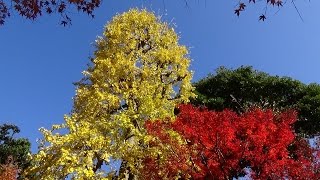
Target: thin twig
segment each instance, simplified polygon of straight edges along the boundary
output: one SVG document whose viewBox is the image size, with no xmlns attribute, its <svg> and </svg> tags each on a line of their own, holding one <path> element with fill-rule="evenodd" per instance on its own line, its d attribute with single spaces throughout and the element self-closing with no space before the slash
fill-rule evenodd
<svg viewBox="0 0 320 180">
<path fill-rule="evenodd" d="M 304 21 L 295 3 L 294 0 L 292 0 L 292 3 L 294 6 L 302 22 L 304 22 Z"/>
</svg>

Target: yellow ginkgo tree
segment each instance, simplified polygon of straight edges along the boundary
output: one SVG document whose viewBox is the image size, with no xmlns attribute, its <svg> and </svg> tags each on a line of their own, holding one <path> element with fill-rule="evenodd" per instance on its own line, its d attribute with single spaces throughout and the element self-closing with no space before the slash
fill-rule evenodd
<svg viewBox="0 0 320 180">
<path fill-rule="evenodd" d="M 32 166 L 26 173 L 37 179 L 55 180 L 68 178 L 88 180 L 109 179 L 115 174 L 112 170 L 112 161 L 121 162 L 131 174 L 138 174 L 137 170 L 140 165 L 139 159 L 143 158 L 148 147 L 149 136 L 145 133 L 144 124 L 146 120 L 170 118 L 174 117 L 174 109 L 177 104 L 187 102 L 190 96 L 193 96 L 191 83 L 192 73 L 188 70 L 190 61 L 186 47 L 178 44 L 179 37 L 170 25 L 162 21 L 152 13 L 145 10 L 132 9 L 127 12 L 116 16 L 106 26 L 103 35 L 96 42 L 97 49 L 89 68 L 83 72 L 84 78 L 78 83 L 72 112 L 64 118 L 65 122 L 60 125 L 53 125 L 52 130 L 40 129 L 44 136 L 40 144 L 38 153 L 32 156 Z"/>
</svg>

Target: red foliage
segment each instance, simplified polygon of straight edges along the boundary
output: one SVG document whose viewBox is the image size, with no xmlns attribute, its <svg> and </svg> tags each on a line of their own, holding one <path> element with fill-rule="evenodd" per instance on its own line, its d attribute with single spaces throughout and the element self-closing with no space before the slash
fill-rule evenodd
<svg viewBox="0 0 320 180">
<path fill-rule="evenodd" d="M 93 17 L 93 12 L 96 8 L 100 6 L 101 2 L 100 0 L 12 0 L 9 5 L 15 10 L 22 16 L 27 18 L 33 20 L 45 13 L 47 14 L 56 13 L 60 14 L 62 18 L 61 23 L 62 25 L 66 25 L 71 23 L 71 19 L 69 17 L 66 12 L 70 10 L 70 6 L 75 6 L 78 11 L 81 11 Z M 4 24 L 5 19 L 10 16 L 10 12 L 8 10 L 8 5 L 2 0 L 0 0 L 0 25 Z"/>
<path fill-rule="evenodd" d="M 296 121 L 296 113 L 293 111 L 288 111 L 277 115 L 270 110 L 265 110 L 255 109 L 240 115 L 228 110 L 221 112 L 209 111 L 203 108 L 196 108 L 189 105 L 181 105 L 179 108 L 180 112 L 176 120 L 172 123 L 166 123 L 162 121 L 153 122 L 147 121 L 146 126 L 148 133 L 158 138 L 158 141 L 151 142 L 150 146 L 157 146 L 164 150 L 162 147 L 164 143 L 171 148 L 171 153 L 168 154 L 168 158 L 164 161 L 156 157 L 144 159 L 145 165 L 144 173 L 146 179 L 162 179 L 165 177 L 171 178 L 179 174 L 185 180 L 188 174 L 194 179 L 231 179 L 235 177 L 243 176 L 247 174 L 249 168 L 251 178 L 256 179 L 320 179 L 319 161 L 317 162 L 314 155 L 315 150 L 311 148 L 305 139 L 297 138 L 294 133 L 291 125 Z M 167 132 L 171 129 L 179 133 L 187 142 L 180 146 Z"/>
<path fill-rule="evenodd" d="M 6 163 L 7 164 L 1 164 L 0 167 L 0 179 L 3 180 L 17 180 L 17 176 L 19 171 L 17 166 L 14 163 L 12 157 L 9 157 Z"/>
<path fill-rule="evenodd" d="M 189 151 L 187 146 L 182 146 L 178 143 L 176 143 L 176 140 L 169 135 L 166 131 L 171 128 L 171 124 L 167 123 L 163 123 L 163 121 L 157 121 L 153 122 L 147 121 L 146 125 L 148 132 L 158 138 L 158 140 L 154 140 L 149 143 L 149 146 L 154 147 L 163 151 L 167 151 L 169 152 L 166 157 L 166 159 L 160 159 L 160 156 L 154 157 L 148 156 L 144 160 L 144 169 L 142 170 L 143 174 L 143 179 L 163 179 L 163 177 L 170 179 L 175 179 L 177 173 L 181 171 L 185 174 L 192 173 L 189 172 L 190 166 L 186 163 L 189 157 Z M 162 146 L 167 146 L 165 145 L 169 145 L 167 148 Z M 183 177 L 183 174 L 180 175 Z"/>
</svg>

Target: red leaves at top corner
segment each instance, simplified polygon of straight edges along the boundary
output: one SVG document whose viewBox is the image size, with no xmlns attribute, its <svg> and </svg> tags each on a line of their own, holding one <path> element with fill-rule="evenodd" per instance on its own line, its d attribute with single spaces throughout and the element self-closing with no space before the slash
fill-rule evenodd
<svg viewBox="0 0 320 180">
<path fill-rule="evenodd" d="M 234 13 L 238 16 L 240 15 L 240 12 L 245 10 L 246 5 L 244 3 L 240 3 L 237 9 L 236 8 Z"/>
<path fill-rule="evenodd" d="M 6 1 L 0 0 L 0 25 L 4 24 L 5 19 L 9 17 L 10 15 L 9 9 L 17 11 L 19 15 L 24 17 L 27 19 L 35 20 L 35 19 L 41 17 L 44 13 L 48 14 L 52 14 L 54 13 L 62 15 L 63 19 L 60 24 L 64 26 L 70 24 L 70 19 L 65 17 L 71 9 L 71 5 L 76 5 L 76 10 L 81 11 L 87 14 L 91 17 L 94 17 L 93 13 L 96 8 L 100 6 L 102 0 L 12 0 L 10 6 Z"/>
<path fill-rule="evenodd" d="M 10 16 L 10 14 L 7 8 L 4 3 L 5 2 L 0 1 L 0 25 L 3 25 L 5 21 L 3 20 L 6 18 Z"/>
<path fill-rule="evenodd" d="M 259 21 L 262 21 L 260 20 L 265 21 L 266 17 L 263 13 L 262 15 L 259 16 Z"/>
<path fill-rule="evenodd" d="M 65 12 L 64 11 L 66 8 L 66 6 L 63 2 L 59 5 L 58 10 L 59 13 Z"/>
<path fill-rule="evenodd" d="M 283 6 L 283 1 L 281 0 L 267 0 L 267 3 L 269 3 L 274 6 L 275 5 L 279 7 L 279 6 Z"/>
<path fill-rule="evenodd" d="M 234 12 L 238 17 L 240 14 L 240 10 L 239 9 L 235 9 L 235 12 Z"/>
<path fill-rule="evenodd" d="M 64 26 L 64 28 L 67 24 L 68 26 L 68 22 L 63 20 L 63 22 L 62 20 L 60 24 Z"/>
<path fill-rule="evenodd" d="M 239 6 L 239 8 L 240 10 L 244 10 L 246 6 L 244 3 L 240 3 Z"/>
<path fill-rule="evenodd" d="M 240 2 L 239 3 L 239 4 L 235 10 L 234 9 L 234 14 L 235 14 L 239 17 L 241 12 L 245 10 L 246 6 L 246 3 Z M 283 5 L 283 0 L 264 0 L 264 3 L 265 1 L 267 5 L 269 4 L 273 6 L 275 6 L 282 7 Z M 265 14 L 263 14 L 259 16 L 259 21 L 265 21 L 266 19 L 266 18 Z M 256 2 L 256 0 L 248 0 L 249 3 L 251 3 L 255 4 Z"/>
<path fill-rule="evenodd" d="M 64 26 L 65 27 L 67 25 L 71 25 L 71 19 L 68 15 L 64 15 L 66 16 L 63 16 L 63 19 L 60 24 Z"/>
</svg>

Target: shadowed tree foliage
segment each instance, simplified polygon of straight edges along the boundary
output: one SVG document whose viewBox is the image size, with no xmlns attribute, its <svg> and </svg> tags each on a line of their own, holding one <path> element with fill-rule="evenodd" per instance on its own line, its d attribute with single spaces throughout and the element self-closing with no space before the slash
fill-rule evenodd
<svg viewBox="0 0 320 180">
<path fill-rule="evenodd" d="M 30 162 L 27 157 L 28 157 L 28 153 L 30 152 L 30 148 L 31 144 L 30 143 L 27 139 L 23 138 L 14 138 L 14 135 L 20 132 L 20 128 L 15 125 L 9 124 L 3 124 L 1 125 L 0 126 L 0 164 L 4 164 L 9 165 L 13 163 L 11 163 L 13 160 L 18 167 L 21 171 L 22 171 L 30 165 Z M 11 166 L 5 166 L 7 167 L 12 169 Z M 10 163 L 8 163 L 8 159 L 10 159 Z"/>
<path fill-rule="evenodd" d="M 320 131 L 320 86 L 317 84 L 311 84 L 307 85 L 297 80 L 287 77 L 272 76 L 266 73 L 255 70 L 251 67 L 243 66 L 234 70 L 223 67 L 218 68 L 215 74 L 210 74 L 205 78 L 195 83 L 196 92 L 199 96 L 191 101 L 193 104 L 206 106 L 210 109 L 220 111 L 226 108 L 241 112 L 249 107 L 256 106 L 264 108 L 270 108 L 279 111 L 291 108 L 296 109 L 299 115 L 299 119 L 295 124 L 295 130 L 299 133 L 311 136 L 318 135 Z"/>
<path fill-rule="evenodd" d="M 0 179 L 3 180 L 17 180 L 17 176 L 19 171 L 18 167 L 14 161 L 12 157 L 13 156 L 9 156 L 5 164 L 0 164 Z"/>
<path fill-rule="evenodd" d="M 311 83 L 313 84 L 306 85 L 304 89 L 304 95 L 297 103 L 297 107 L 299 111 L 300 117 L 300 121 L 296 122 L 295 126 L 298 131 L 306 133 L 310 135 L 319 135 L 320 131 L 320 86 L 319 84 Z"/>
</svg>

